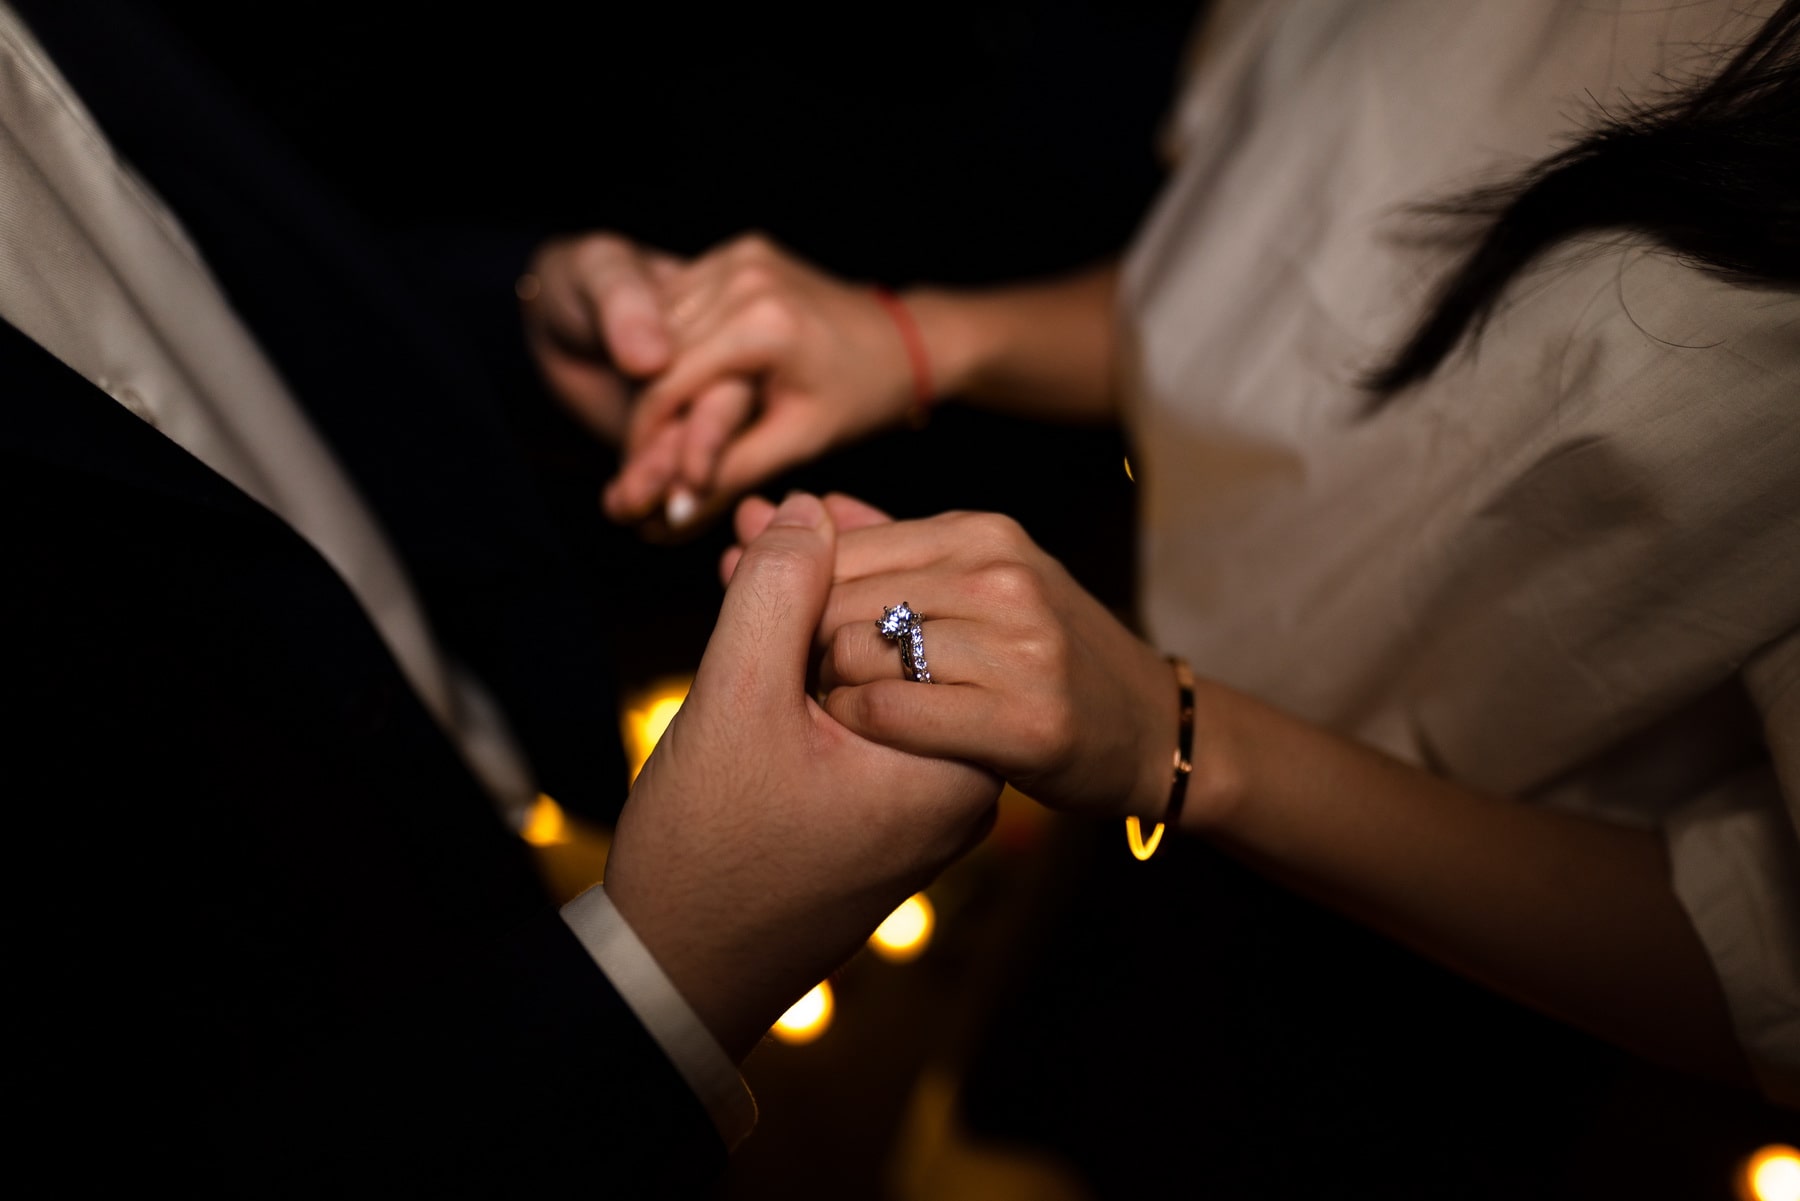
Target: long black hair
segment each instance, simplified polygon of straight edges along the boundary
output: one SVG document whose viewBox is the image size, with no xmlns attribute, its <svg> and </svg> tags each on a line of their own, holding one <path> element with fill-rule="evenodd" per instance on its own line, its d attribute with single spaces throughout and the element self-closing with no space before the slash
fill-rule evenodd
<svg viewBox="0 0 1800 1201">
<path fill-rule="evenodd" d="M 1654 103 L 1609 115 L 1572 145 L 1548 157 L 1510 183 L 1426 207 L 1435 215 L 1486 219 L 1485 228 L 1468 256 L 1444 279 L 1426 315 L 1406 343 L 1366 379 L 1375 407 L 1433 372 L 1462 341 L 1478 335 L 1506 285 L 1546 249 L 1575 236 L 1610 231 L 1643 234 L 1712 275 L 1755 285 L 1800 285 L 1800 0 L 1786 0 L 1714 76 Z"/>
</svg>

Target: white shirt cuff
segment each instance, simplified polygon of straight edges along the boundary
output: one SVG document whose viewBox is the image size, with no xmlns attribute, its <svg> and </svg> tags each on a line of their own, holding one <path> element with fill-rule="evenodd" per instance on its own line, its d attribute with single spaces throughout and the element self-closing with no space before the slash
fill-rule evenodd
<svg viewBox="0 0 1800 1201">
<path fill-rule="evenodd" d="M 754 1098 L 736 1067 L 680 994 L 599 885 L 594 885 L 560 908 L 561 916 L 632 1011 L 652 1035 L 708 1111 L 727 1149 L 733 1149 L 748 1135 L 758 1119 Z"/>
</svg>

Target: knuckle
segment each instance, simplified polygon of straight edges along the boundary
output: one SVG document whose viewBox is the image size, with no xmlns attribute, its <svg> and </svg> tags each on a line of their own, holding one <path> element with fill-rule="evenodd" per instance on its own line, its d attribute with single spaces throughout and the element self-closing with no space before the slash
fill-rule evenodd
<svg viewBox="0 0 1800 1201">
<path fill-rule="evenodd" d="M 765 295 L 774 293 L 778 284 L 777 274 L 769 263 L 759 260 L 751 260 L 738 265 L 734 270 L 727 286 L 728 294 L 739 300 L 752 300 Z"/>
<path fill-rule="evenodd" d="M 1013 560 L 1008 559 L 989 563 L 978 572 L 977 589 L 985 603 L 1014 611 L 1025 610 L 1035 607 L 1041 598 L 1041 583 L 1033 569 Z"/>
<path fill-rule="evenodd" d="M 762 344 L 782 345 L 792 340 L 798 328 L 798 318 L 786 300 L 776 295 L 764 295 L 751 302 L 744 310 L 745 325 Z"/>
<path fill-rule="evenodd" d="M 580 238 L 570 249 L 571 258 L 578 267 L 589 272 L 603 269 L 632 254 L 631 245 L 618 235 L 607 233 L 595 233 Z"/>
<path fill-rule="evenodd" d="M 1057 630 L 1022 636 L 1014 647 L 1014 655 L 1035 678 L 1060 681 L 1065 677 L 1069 657 L 1067 640 Z"/>
<path fill-rule="evenodd" d="M 753 261 L 771 258 L 776 254 L 775 242 L 762 230 L 753 230 L 740 235 L 731 245 L 732 252 L 740 258 Z"/>
<path fill-rule="evenodd" d="M 1014 551 L 1029 541 L 1019 523 L 1011 517 L 996 512 L 969 513 L 965 517 L 971 537 L 978 539 L 981 545 L 994 551 Z"/>
</svg>

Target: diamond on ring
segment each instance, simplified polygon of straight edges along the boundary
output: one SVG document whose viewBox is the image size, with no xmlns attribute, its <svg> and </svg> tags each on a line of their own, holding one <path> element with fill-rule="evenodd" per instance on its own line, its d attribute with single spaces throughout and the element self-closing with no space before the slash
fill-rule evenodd
<svg viewBox="0 0 1800 1201">
<path fill-rule="evenodd" d="M 933 683 L 925 656 L 922 627 L 923 617 L 912 610 L 906 602 L 885 609 L 883 617 L 876 624 L 885 638 L 899 643 L 903 665 L 908 679 L 923 683 Z"/>
<path fill-rule="evenodd" d="M 920 620 L 904 601 L 898 605 L 884 609 L 884 614 L 878 625 L 883 636 L 891 640 L 898 638 L 912 625 Z"/>
</svg>

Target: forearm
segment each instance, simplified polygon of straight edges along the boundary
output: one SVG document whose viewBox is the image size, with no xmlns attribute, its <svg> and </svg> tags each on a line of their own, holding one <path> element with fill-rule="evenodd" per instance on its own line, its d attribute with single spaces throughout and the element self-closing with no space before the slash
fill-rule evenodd
<svg viewBox="0 0 1800 1201">
<path fill-rule="evenodd" d="M 1701 943 L 1672 889 L 1661 835 L 1485 796 L 1318 729 L 1215 685 L 1202 684 L 1198 699 L 1195 757 L 1197 798 L 1185 822 L 1298 890 L 1338 908 L 1488 986 L 1650 1058 L 1715 1077 L 1747 1082 L 1747 1067 L 1735 1041 L 1720 987 Z"/>
<path fill-rule="evenodd" d="M 1051 281 L 992 289 L 965 291 L 926 287 L 910 290 L 904 298 L 920 328 L 931 361 L 935 387 L 941 395 L 956 395 L 993 409 L 1038 418 L 1075 421 L 1112 419 L 1116 414 L 1114 303 L 1117 283 L 1117 263 L 1109 262 L 1077 274 Z"/>
<path fill-rule="evenodd" d="M 1662 836 L 1476 793 L 1289 716 L 1216 683 L 1195 686 L 1191 761 L 1182 826 L 1214 839 L 1297 889 L 1335 906 L 1493 988 L 1650 1057 L 1726 1079 L 1749 1078 L 1712 964 L 1673 890 Z M 983 764 L 1038 800 L 1065 811 L 1153 817 L 1165 811 L 1180 720 L 1177 679 L 1157 652 L 1130 633 L 1010 520 L 983 514 L 950 514 L 920 522 L 876 523 L 846 534 L 838 550 L 832 595 L 818 627 L 830 636 L 822 671 L 828 711 L 851 730 L 913 753 Z M 898 656 L 867 617 L 903 593 L 920 595 L 921 578 L 935 599 L 924 627 L 934 680 L 955 687 L 923 689 L 903 678 Z"/>
</svg>

